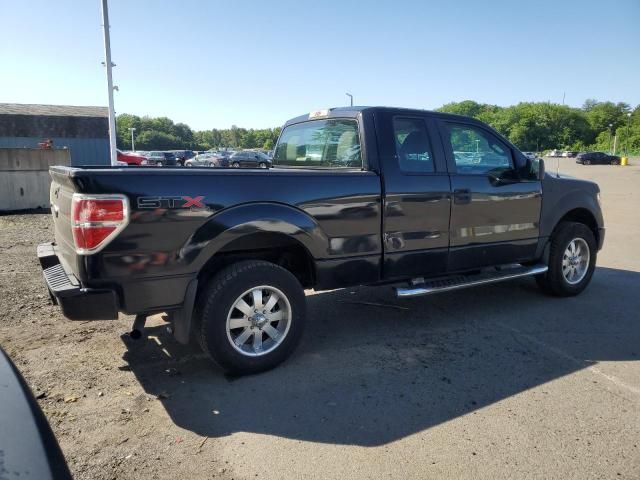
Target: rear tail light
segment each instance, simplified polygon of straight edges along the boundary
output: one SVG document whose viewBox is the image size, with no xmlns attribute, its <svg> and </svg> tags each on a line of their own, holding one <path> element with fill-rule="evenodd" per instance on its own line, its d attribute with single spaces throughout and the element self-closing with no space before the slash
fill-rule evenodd
<svg viewBox="0 0 640 480">
<path fill-rule="evenodd" d="M 129 210 L 128 199 L 123 195 L 94 195 L 74 194 L 72 199 L 71 218 L 72 231 L 76 252 L 81 255 L 86 255 L 94 253 L 102 249 L 125 228 L 129 220 Z"/>
</svg>

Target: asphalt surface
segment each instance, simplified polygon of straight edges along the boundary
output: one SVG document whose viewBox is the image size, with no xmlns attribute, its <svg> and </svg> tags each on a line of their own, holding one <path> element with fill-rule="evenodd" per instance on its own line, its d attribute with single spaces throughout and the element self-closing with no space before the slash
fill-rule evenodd
<svg viewBox="0 0 640 480">
<path fill-rule="evenodd" d="M 578 166 L 570 159 L 560 159 L 560 172 L 595 180 L 602 190 L 607 236 L 591 286 L 578 298 L 558 299 L 541 294 L 531 279 L 407 300 L 396 300 L 389 288 L 361 288 L 308 294 L 310 325 L 301 345 L 290 360 L 273 371 L 244 378 L 227 378 L 195 350 L 177 345 L 166 332 L 160 318 L 153 318 L 147 339 L 136 342 L 113 333 L 125 333 L 130 317 L 94 333 L 78 347 L 61 338 L 59 343 L 42 339 L 25 354 L 20 334 L 4 331 L 5 341 L 34 390 L 61 388 L 49 379 L 62 369 L 78 368 L 57 382 L 78 390 L 84 385 L 87 396 L 71 402 L 41 400 L 77 478 L 143 478 L 325 479 L 556 478 L 561 479 L 640 478 L 640 167 Z M 556 159 L 546 162 L 549 175 L 556 171 Z M 46 354 L 50 365 L 38 365 L 36 359 Z M 121 358 L 117 370 L 110 359 Z M 69 357 L 80 357 L 72 368 Z"/>
</svg>

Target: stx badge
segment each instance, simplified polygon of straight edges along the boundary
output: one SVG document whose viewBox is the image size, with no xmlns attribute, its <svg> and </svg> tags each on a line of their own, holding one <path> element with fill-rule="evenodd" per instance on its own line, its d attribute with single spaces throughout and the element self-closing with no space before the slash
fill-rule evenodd
<svg viewBox="0 0 640 480">
<path fill-rule="evenodd" d="M 167 208 L 172 209 L 176 208 L 201 209 L 205 209 L 207 208 L 204 202 L 204 196 L 197 196 L 193 197 L 187 196 L 145 196 L 137 198 L 137 207 L 140 209 L 148 209 Z"/>
</svg>

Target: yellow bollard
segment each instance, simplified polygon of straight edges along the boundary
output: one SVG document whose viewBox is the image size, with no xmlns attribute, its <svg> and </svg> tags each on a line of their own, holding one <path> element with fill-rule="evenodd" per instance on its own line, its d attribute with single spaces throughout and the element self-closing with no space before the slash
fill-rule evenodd
<svg viewBox="0 0 640 480">
<path fill-rule="evenodd" d="M 623 157 L 622 156 L 620 165 L 623 166 L 627 166 L 628 164 L 628 157 Z"/>
</svg>

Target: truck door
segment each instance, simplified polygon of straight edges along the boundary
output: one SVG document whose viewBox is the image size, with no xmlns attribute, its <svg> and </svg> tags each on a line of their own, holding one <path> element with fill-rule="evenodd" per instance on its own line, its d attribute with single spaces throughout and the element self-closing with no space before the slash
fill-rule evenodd
<svg viewBox="0 0 640 480">
<path fill-rule="evenodd" d="M 434 121 L 427 116 L 388 111 L 376 114 L 376 130 L 378 136 L 380 159 L 382 164 L 384 185 L 383 243 L 384 247 L 383 279 L 396 279 L 441 273 L 446 270 L 449 241 L 448 234 L 451 196 L 450 184 L 443 150 L 437 136 L 437 127 Z"/>
<path fill-rule="evenodd" d="M 523 262 L 534 258 L 538 239 L 542 193 L 540 180 L 524 175 L 521 156 L 489 129 L 477 123 L 439 121 L 441 134 L 449 168 L 453 195 L 450 226 L 450 247 L 448 261 L 448 270 L 453 271 L 493 265 Z"/>
</svg>

